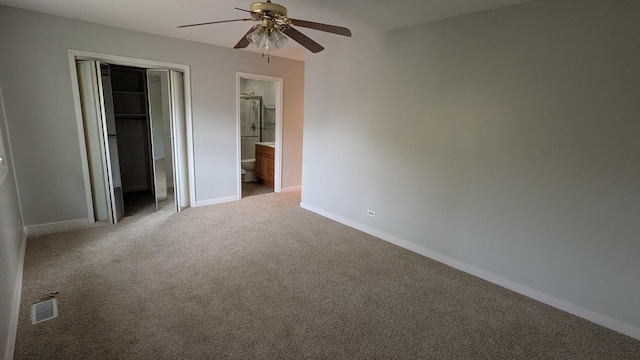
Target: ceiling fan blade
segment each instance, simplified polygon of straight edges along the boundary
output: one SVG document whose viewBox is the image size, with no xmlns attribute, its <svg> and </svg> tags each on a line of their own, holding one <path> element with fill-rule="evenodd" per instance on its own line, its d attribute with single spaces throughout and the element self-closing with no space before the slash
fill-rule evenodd
<svg viewBox="0 0 640 360">
<path fill-rule="evenodd" d="M 214 24 L 231 22 L 246 21 L 253 21 L 253 19 L 235 19 L 233 20 L 227 20 L 210 22 L 200 23 L 185 25 L 178 26 L 177 28 L 193 27 L 196 26 L 207 25 Z"/>
<path fill-rule="evenodd" d="M 291 27 L 287 27 L 283 32 L 288 36 L 306 48 L 310 51 L 314 53 L 318 53 L 324 49 L 324 47 L 309 38 L 305 35 L 295 29 Z"/>
<path fill-rule="evenodd" d="M 251 13 L 251 11 L 244 9 L 236 7 L 234 7 L 234 9 L 242 11 Z"/>
<path fill-rule="evenodd" d="M 294 25 L 326 32 L 327 32 L 344 36 L 351 37 L 352 35 L 351 31 L 348 28 L 320 23 L 303 20 L 287 18 L 292 22 L 290 23 Z"/>
<path fill-rule="evenodd" d="M 234 49 L 239 49 L 246 48 L 250 43 L 248 39 L 247 40 L 247 35 L 253 31 L 254 31 L 255 27 L 256 26 L 252 27 L 249 30 L 240 40 L 234 47 Z"/>
</svg>

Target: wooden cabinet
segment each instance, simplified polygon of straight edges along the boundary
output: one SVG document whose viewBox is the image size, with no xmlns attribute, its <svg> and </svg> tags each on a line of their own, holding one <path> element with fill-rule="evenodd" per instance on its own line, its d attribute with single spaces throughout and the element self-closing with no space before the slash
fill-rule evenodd
<svg viewBox="0 0 640 360">
<path fill-rule="evenodd" d="M 255 157 L 255 173 L 257 178 L 266 186 L 273 188 L 274 186 L 275 164 L 275 149 L 274 147 L 256 144 Z"/>
</svg>

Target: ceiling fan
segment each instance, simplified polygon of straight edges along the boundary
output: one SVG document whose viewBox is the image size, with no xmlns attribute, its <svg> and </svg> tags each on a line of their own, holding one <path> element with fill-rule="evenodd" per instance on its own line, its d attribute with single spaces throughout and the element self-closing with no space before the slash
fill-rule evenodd
<svg viewBox="0 0 640 360">
<path fill-rule="evenodd" d="M 284 6 L 267 1 L 265 2 L 255 2 L 250 5 L 250 10 L 235 8 L 234 9 L 250 13 L 251 18 L 217 21 L 177 26 L 181 28 L 230 22 L 249 21 L 259 21 L 260 23 L 253 26 L 249 30 L 234 47 L 237 49 L 246 48 L 250 43 L 258 48 L 262 46 L 264 50 L 271 51 L 281 48 L 287 43 L 287 36 L 300 44 L 313 53 L 318 53 L 325 48 L 291 26 L 293 25 L 318 30 L 344 36 L 351 37 L 351 32 L 348 28 L 303 20 L 294 19 L 287 17 L 287 10 Z"/>
</svg>

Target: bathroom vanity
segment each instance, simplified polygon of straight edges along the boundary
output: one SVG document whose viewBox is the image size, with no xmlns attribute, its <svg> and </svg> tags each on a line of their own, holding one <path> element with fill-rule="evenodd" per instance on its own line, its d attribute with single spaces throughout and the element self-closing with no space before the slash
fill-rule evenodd
<svg viewBox="0 0 640 360">
<path fill-rule="evenodd" d="M 265 186 L 273 188 L 274 186 L 275 160 L 275 145 L 271 143 L 255 143 L 255 175 Z"/>
</svg>

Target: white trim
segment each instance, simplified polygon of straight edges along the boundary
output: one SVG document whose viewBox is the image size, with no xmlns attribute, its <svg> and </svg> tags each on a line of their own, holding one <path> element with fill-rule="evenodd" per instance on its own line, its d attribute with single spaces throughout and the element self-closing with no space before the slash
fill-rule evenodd
<svg viewBox="0 0 640 360">
<path fill-rule="evenodd" d="M 161 69 L 178 71 L 183 73 L 184 88 L 185 115 L 187 142 L 187 162 L 189 181 L 189 190 L 190 206 L 196 203 L 195 170 L 193 130 L 190 65 L 188 65 L 135 58 L 70 49 L 68 49 L 68 58 L 71 75 L 72 88 L 77 125 L 80 150 L 85 188 L 85 194 L 87 201 L 87 216 L 91 223 L 95 222 L 88 165 L 84 135 L 84 129 L 80 99 L 76 67 L 75 65 L 77 60 L 93 60 L 112 64 L 136 67 Z"/>
<path fill-rule="evenodd" d="M 17 338 L 17 332 L 19 317 L 21 297 L 22 285 L 24 269 L 24 263 L 26 251 L 27 237 L 27 233 L 25 228 L 23 228 L 22 242 L 18 262 L 18 271 L 16 275 L 16 282 L 14 288 L 12 309 L 9 328 L 9 333 L 7 339 L 7 346 L 5 355 L 5 359 L 8 360 L 13 359 L 14 355 L 16 338 Z"/>
<path fill-rule="evenodd" d="M 640 340 L 640 328 L 616 319 L 600 314 L 588 309 L 513 281 L 439 253 L 422 246 L 407 241 L 386 233 L 361 224 L 301 202 L 300 207 L 376 237 L 439 262 L 526 296 L 556 308 L 572 314 L 628 336 Z"/>
<path fill-rule="evenodd" d="M 195 202 L 195 207 L 198 207 L 212 205 L 230 202 L 237 201 L 241 199 L 240 196 L 233 196 L 229 197 L 219 198 L 214 199 L 199 201 Z"/>
<path fill-rule="evenodd" d="M 283 193 L 290 192 L 300 191 L 302 188 L 302 186 L 294 186 L 292 187 L 284 188 L 280 191 Z"/>
<path fill-rule="evenodd" d="M 276 122 L 275 137 L 275 147 L 274 192 L 278 193 L 282 191 L 282 138 L 283 116 L 283 101 L 284 93 L 283 78 L 249 73 L 236 72 L 236 130 L 237 134 L 236 138 L 238 143 L 237 150 L 237 193 L 240 198 L 242 197 L 241 158 L 241 137 L 240 114 L 240 78 L 271 82 L 276 83 L 276 111 L 275 118 Z"/>
<path fill-rule="evenodd" d="M 80 219 L 65 221 L 48 223 L 44 224 L 26 226 L 27 235 L 38 235 L 42 234 L 59 232 L 64 231 L 76 229 L 84 227 L 90 224 L 89 219 L 88 218 L 84 219 Z"/>
<path fill-rule="evenodd" d="M 78 50 L 72 49 L 68 49 L 68 54 L 72 55 L 72 59 L 77 60 L 90 60 L 126 66 L 146 68 L 150 67 L 153 68 L 160 68 L 174 70 L 181 72 L 189 70 L 189 66 L 183 64 L 164 62 L 152 60 L 115 55 L 100 53 Z"/>
<path fill-rule="evenodd" d="M 242 145 L 241 128 L 241 104 L 240 97 L 241 77 L 238 72 L 236 75 L 236 135 L 237 143 L 236 156 L 237 160 L 236 162 L 237 182 L 237 186 L 236 193 L 238 198 L 242 198 L 242 176 L 241 159 L 242 161 L 241 152 Z"/>
</svg>

